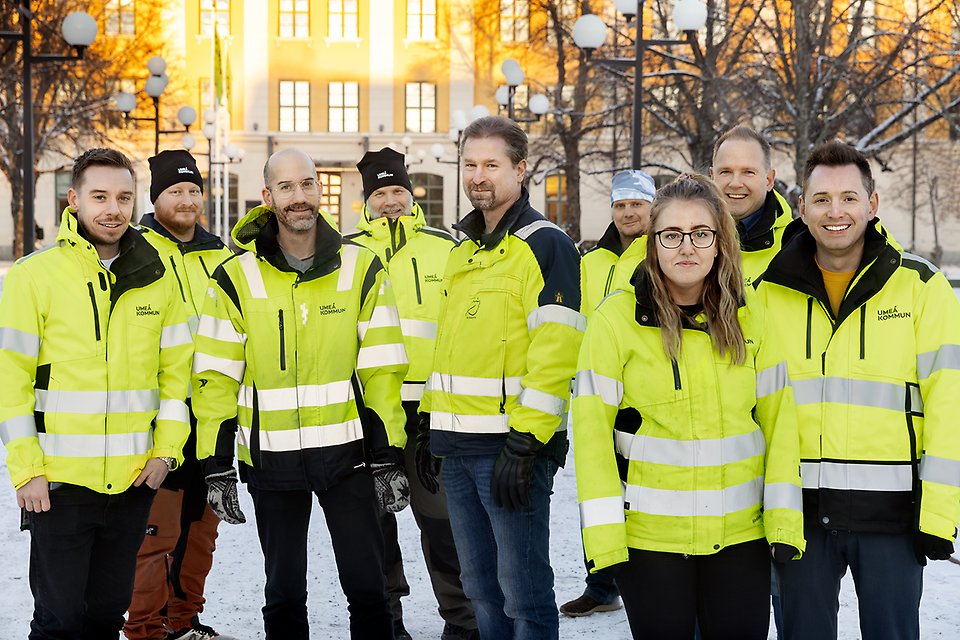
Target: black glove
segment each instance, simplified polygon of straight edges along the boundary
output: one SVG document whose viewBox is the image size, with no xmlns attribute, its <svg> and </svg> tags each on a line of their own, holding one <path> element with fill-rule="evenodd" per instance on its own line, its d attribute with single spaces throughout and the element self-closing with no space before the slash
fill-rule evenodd
<svg viewBox="0 0 960 640">
<path fill-rule="evenodd" d="M 529 504 L 529 486 L 532 476 L 537 453 L 544 445 L 531 434 L 511 429 L 495 463 L 491 484 L 491 494 L 496 505 L 509 510 L 516 510 Z"/>
<path fill-rule="evenodd" d="M 206 475 L 205 479 L 207 484 L 207 499 L 214 513 L 223 521 L 230 524 L 241 524 L 247 522 L 240 508 L 237 490 L 237 475 L 235 470 L 231 468 L 230 470 Z"/>
<path fill-rule="evenodd" d="M 398 513 L 409 505 L 410 499 L 409 481 L 402 465 L 390 462 L 370 464 L 371 474 L 373 478 L 378 504 L 381 512 Z"/>
<path fill-rule="evenodd" d="M 793 559 L 800 551 L 796 548 L 787 544 L 778 542 L 771 545 L 771 555 L 773 560 L 777 563 L 783 564 Z"/>
<path fill-rule="evenodd" d="M 432 494 L 438 493 L 440 486 L 438 478 L 441 466 L 441 459 L 433 456 L 430 450 L 430 437 L 429 414 L 422 413 L 420 417 L 415 444 L 415 457 L 417 477 L 424 488 Z"/>
<path fill-rule="evenodd" d="M 917 561 L 922 566 L 926 566 L 928 557 L 931 560 L 946 560 L 950 558 L 954 551 L 954 542 L 946 539 L 926 533 L 917 531 L 914 535 L 914 549 Z"/>
</svg>

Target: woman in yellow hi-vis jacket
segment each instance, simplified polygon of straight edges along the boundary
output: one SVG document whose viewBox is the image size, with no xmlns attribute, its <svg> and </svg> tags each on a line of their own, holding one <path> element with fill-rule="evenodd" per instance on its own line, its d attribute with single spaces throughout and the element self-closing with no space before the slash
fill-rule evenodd
<svg viewBox="0 0 960 640">
<path fill-rule="evenodd" d="M 769 557 L 789 561 L 804 550 L 797 427 L 794 404 L 785 362 L 778 356 L 774 328 L 742 281 L 737 234 L 718 189 L 706 177 L 686 175 L 660 190 L 653 203 L 647 256 L 635 275 L 636 291 L 611 294 L 598 308 L 588 325 L 580 355 L 573 399 L 574 446 L 584 548 L 592 571 L 619 564 L 617 578 L 634 638 L 693 638 L 697 622 L 705 638 L 766 639 L 769 622 Z"/>
</svg>

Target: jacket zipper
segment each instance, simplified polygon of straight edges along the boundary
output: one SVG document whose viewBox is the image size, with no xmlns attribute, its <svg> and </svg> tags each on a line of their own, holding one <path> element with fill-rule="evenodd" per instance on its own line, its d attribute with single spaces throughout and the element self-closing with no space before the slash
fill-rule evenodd
<svg viewBox="0 0 960 640">
<path fill-rule="evenodd" d="M 812 355 L 812 313 L 814 300 L 812 297 L 808 297 L 807 314 L 806 337 L 806 359 L 811 359 Z"/>
<path fill-rule="evenodd" d="M 610 289 L 615 271 L 615 264 L 611 265 L 606 282 L 604 292 L 604 297 L 610 293 Z"/>
<path fill-rule="evenodd" d="M 865 304 L 860 306 L 860 355 L 859 353 L 860 360 L 865 360 L 865 321 L 866 317 L 865 312 Z"/>
<path fill-rule="evenodd" d="M 182 283 L 173 256 L 169 256 L 169 260 L 172 267 L 173 272 L 177 281 L 181 296 L 182 299 L 185 303 L 186 301 L 185 295 Z"/>
<path fill-rule="evenodd" d="M 671 361 L 675 386 L 675 390 L 681 390 L 682 388 L 679 368 L 676 359 L 672 359 Z"/>
<path fill-rule="evenodd" d="M 278 311 L 279 337 L 279 350 L 280 370 L 283 371 L 286 369 L 285 346 L 284 315 L 282 308 Z"/>
<path fill-rule="evenodd" d="M 418 268 L 416 258 L 412 258 L 411 260 L 413 268 L 417 300 L 418 304 L 422 304 L 421 290 L 420 285 Z"/>
<path fill-rule="evenodd" d="M 506 391 L 505 378 L 505 374 L 503 374 L 501 378 L 501 399 L 499 409 L 500 414 L 505 414 Z"/>
<path fill-rule="evenodd" d="M 88 289 L 93 311 L 95 330 L 95 336 L 97 341 L 101 341 L 101 333 L 98 309 L 93 284 L 88 281 Z"/>
<path fill-rule="evenodd" d="M 202 256 L 198 256 L 198 260 L 208 279 L 211 277 L 210 273 L 203 260 Z"/>
</svg>

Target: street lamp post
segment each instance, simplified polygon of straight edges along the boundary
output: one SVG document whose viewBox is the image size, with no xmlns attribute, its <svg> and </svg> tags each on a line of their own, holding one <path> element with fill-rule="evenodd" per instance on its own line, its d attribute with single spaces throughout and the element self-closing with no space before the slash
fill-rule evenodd
<svg viewBox="0 0 960 640">
<path fill-rule="evenodd" d="M 119 92 L 115 98 L 116 107 L 123 113 L 125 120 L 153 122 L 155 138 L 154 155 L 160 154 L 160 135 L 188 133 L 191 125 L 196 121 L 197 115 L 196 111 L 193 107 L 187 106 L 181 107 L 178 111 L 177 117 L 183 129 L 162 130 L 160 126 L 160 97 L 168 85 L 169 79 L 165 72 L 166 66 L 165 60 L 159 56 L 154 56 L 149 59 L 147 66 L 150 76 L 145 83 L 144 91 L 152 100 L 155 115 L 151 117 L 137 117 L 129 115 L 136 107 L 136 95 L 128 92 Z"/>
<path fill-rule="evenodd" d="M 229 231 L 229 172 L 225 181 L 224 210 L 219 206 L 220 202 L 219 193 L 216 194 L 218 206 L 214 207 L 214 167 L 221 167 L 242 162 L 244 155 L 244 150 L 228 143 L 222 150 L 226 160 L 218 160 L 216 152 L 217 138 L 217 115 L 215 109 L 207 109 L 204 114 L 204 124 L 202 128 L 202 132 L 208 143 L 207 152 L 192 152 L 197 140 L 189 133 L 184 135 L 182 142 L 183 147 L 194 155 L 206 156 L 208 160 L 208 171 L 206 192 L 207 202 L 207 222 L 212 231 L 225 242 Z"/>
<path fill-rule="evenodd" d="M 508 58 L 501 65 L 501 69 L 507 84 L 499 87 L 495 93 L 495 101 L 502 107 L 506 107 L 508 118 L 518 123 L 538 121 L 549 109 L 549 100 L 544 94 L 540 93 L 534 95 L 529 98 L 527 107 L 533 116 L 520 116 L 515 113 L 515 97 L 517 87 L 524 83 L 525 74 L 516 59 Z"/>
<path fill-rule="evenodd" d="M 616 58 L 597 61 L 610 67 L 619 68 L 634 68 L 632 130 L 632 169 L 642 169 L 642 121 L 643 99 L 642 92 L 643 54 L 649 46 L 672 46 L 686 44 L 696 48 L 696 33 L 706 24 L 707 12 L 705 5 L 699 0 L 680 0 L 675 4 L 673 18 L 675 27 L 686 35 L 686 40 L 668 39 L 643 39 L 643 15 L 645 0 L 616 0 L 615 4 L 618 11 L 624 14 L 628 21 L 632 16 L 636 16 L 636 32 L 634 40 L 634 58 Z M 607 25 L 595 14 L 586 14 L 577 20 L 573 29 L 574 42 L 589 55 L 603 44 L 606 39 Z"/>
<path fill-rule="evenodd" d="M 16 9 L 20 17 L 20 31 L 0 31 L 0 40 L 13 40 L 20 41 L 22 49 L 22 77 L 23 115 L 22 133 L 23 143 L 21 172 L 23 199 L 22 226 L 23 250 L 25 254 L 32 250 L 34 243 L 34 201 L 35 197 L 34 182 L 34 131 L 32 81 L 32 64 L 76 61 L 82 59 L 86 48 L 92 44 L 98 32 L 97 22 L 86 12 L 73 12 L 66 16 L 61 25 L 61 32 L 65 41 L 76 50 L 75 55 L 41 54 L 33 54 L 33 33 L 32 22 L 35 15 L 31 7 L 31 0 L 20 0 Z"/>
</svg>

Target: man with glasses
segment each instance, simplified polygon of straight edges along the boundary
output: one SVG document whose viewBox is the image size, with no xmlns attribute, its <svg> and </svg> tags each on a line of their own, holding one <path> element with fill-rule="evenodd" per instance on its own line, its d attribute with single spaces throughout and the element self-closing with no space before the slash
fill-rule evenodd
<svg viewBox="0 0 960 640">
<path fill-rule="evenodd" d="M 405 418 L 399 393 L 408 365 L 391 286 L 375 253 L 343 239 L 332 222 L 319 208 L 320 192 L 312 159 L 297 149 L 285 149 L 271 156 L 264 167 L 263 205 L 250 211 L 231 232 L 241 253 L 215 269 L 199 325 L 193 375 L 194 407 L 198 422 L 198 458 L 204 461 L 210 506 L 228 524 L 245 522 L 238 502 L 233 443 L 237 435 L 240 473 L 253 499 L 266 576 L 264 622 L 267 639 L 307 640 L 307 536 L 314 494 L 323 509 L 350 615 L 350 634 L 355 639 L 393 639 L 393 626 L 383 574 L 383 546 L 378 510 L 396 512 L 407 506 L 409 491 L 402 464 Z"/>
</svg>

